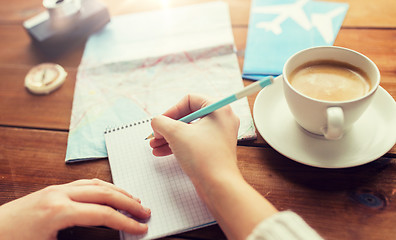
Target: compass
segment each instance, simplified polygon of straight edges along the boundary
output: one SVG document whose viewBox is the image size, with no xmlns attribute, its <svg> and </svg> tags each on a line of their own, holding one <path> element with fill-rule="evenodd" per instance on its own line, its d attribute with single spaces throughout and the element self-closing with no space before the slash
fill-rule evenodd
<svg viewBox="0 0 396 240">
<path fill-rule="evenodd" d="M 48 94 L 60 87 L 64 82 L 66 78 L 67 74 L 63 67 L 57 64 L 51 63 L 42 63 L 32 68 L 27 74 L 25 78 L 25 87 L 31 92 L 35 94 Z"/>
</svg>

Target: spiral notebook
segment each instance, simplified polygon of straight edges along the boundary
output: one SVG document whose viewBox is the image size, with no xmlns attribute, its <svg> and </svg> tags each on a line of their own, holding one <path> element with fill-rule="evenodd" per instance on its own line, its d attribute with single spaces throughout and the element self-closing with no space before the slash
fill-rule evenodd
<svg viewBox="0 0 396 240">
<path fill-rule="evenodd" d="M 144 235 L 134 236 L 121 232 L 121 239 L 150 239 L 162 237 L 210 225 L 216 222 L 204 204 L 199 198 L 188 176 L 184 174 L 177 161 L 173 155 L 165 157 L 154 157 L 148 141 L 144 140 L 152 131 L 149 118 L 144 120 L 116 128 L 107 129 L 104 134 L 113 181 L 115 185 L 124 189 L 132 195 L 140 198 L 143 205 L 150 208 L 152 212 L 151 218 L 147 221 L 149 229 L 148 233 Z"/>
</svg>

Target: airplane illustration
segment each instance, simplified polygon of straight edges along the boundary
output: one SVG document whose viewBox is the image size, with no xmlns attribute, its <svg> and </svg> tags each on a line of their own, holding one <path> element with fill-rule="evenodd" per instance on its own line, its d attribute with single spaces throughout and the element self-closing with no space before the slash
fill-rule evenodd
<svg viewBox="0 0 396 240">
<path fill-rule="evenodd" d="M 341 7 L 333 10 L 325 14 L 317 14 L 315 13 L 311 15 L 312 23 L 317 29 L 327 43 L 331 43 L 334 37 L 333 29 L 332 24 L 332 19 L 340 14 L 344 12 L 344 9 Z"/>
<path fill-rule="evenodd" d="M 272 21 L 264 22 L 260 22 L 256 24 L 256 27 L 265 29 L 267 31 L 271 31 L 277 35 L 281 34 L 282 32 L 281 24 L 289 18 L 293 20 L 304 29 L 308 31 L 313 27 L 317 28 L 320 34 L 325 41 L 329 43 L 333 40 L 334 36 L 332 24 L 332 19 L 342 13 L 345 10 L 341 7 L 333 10 L 327 13 L 321 14 L 317 13 L 311 14 L 311 22 L 307 15 L 302 8 L 311 0 L 298 0 L 297 2 L 290 4 L 283 4 L 268 6 L 262 6 L 253 8 L 252 10 L 254 13 L 267 14 L 279 14 Z"/>
<path fill-rule="evenodd" d="M 307 16 L 303 10 L 303 6 L 310 0 L 300 0 L 295 3 L 291 4 L 284 4 L 269 6 L 255 7 L 253 10 L 254 13 L 273 14 L 279 14 L 273 21 L 269 22 L 260 22 L 256 24 L 256 28 L 263 28 L 268 31 L 272 31 L 274 34 L 278 35 L 283 32 L 280 26 L 283 22 L 289 18 L 293 19 L 297 23 L 306 30 L 310 30 L 312 26 Z"/>
</svg>

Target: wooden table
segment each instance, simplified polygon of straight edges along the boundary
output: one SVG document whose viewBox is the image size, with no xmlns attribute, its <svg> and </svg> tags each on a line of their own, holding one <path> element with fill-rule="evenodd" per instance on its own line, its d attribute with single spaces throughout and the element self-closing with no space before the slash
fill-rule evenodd
<svg viewBox="0 0 396 240">
<path fill-rule="evenodd" d="M 64 162 L 77 68 L 80 62 L 84 48 L 83 44 L 77 47 L 58 58 L 51 59 L 42 55 L 31 45 L 30 40 L 22 26 L 22 22 L 43 10 L 40 0 L 10 1 L 0 0 L 0 163 L 0 205 L 50 185 L 64 183 L 83 178 L 97 178 L 112 182 L 108 159 L 67 165 Z M 238 164 L 245 177 L 260 193 L 266 197 L 280 210 L 291 209 L 299 214 L 326 239 L 395 239 L 396 205 L 396 147 L 377 160 L 365 165 L 351 168 L 330 170 L 311 167 L 297 163 L 283 156 L 267 145 L 260 135 L 256 141 L 242 143 L 238 148 Z M 385 0 L 349 0 L 350 6 L 345 20 L 334 45 L 354 49 L 368 56 L 378 65 L 382 75 L 381 85 L 395 98 L 396 94 L 396 14 L 396 2 Z M 61 64 L 69 74 L 67 81 L 60 89 L 47 96 L 36 96 L 28 93 L 24 87 L 24 78 L 30 67 L 46 61 L 51 61 Z M 242 69 L 248 26 L 250 1 L 240 0 L 228 0 L 240 65 Z M 106 0 L 112 15 L 122 14 L 191 4 L 207 1 L 201 0 L 177 1 L 144 0 L 124 0 L 116 1 Z M 118 232 L 107 228 L 92 228 L 74 227 L 60 232 L 59 239 L 119 239 Z M 219 227 L 215 225 L 210 227 L 170 237 L 166 239 L 225 239 L 224 235 Z M 249 98 L 250 107 L 254 105 L 255 95 Z"/>
</svg>

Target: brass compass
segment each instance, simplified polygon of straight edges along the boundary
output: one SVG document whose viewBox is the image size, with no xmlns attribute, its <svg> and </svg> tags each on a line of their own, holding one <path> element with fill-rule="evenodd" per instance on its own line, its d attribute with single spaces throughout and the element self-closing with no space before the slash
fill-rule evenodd
<svg viewBox="0 0 396 240">
<path fill-rule="evenodd" d="M 63 67 L 57 64 L 51 63 L 42 63 L 32 68 L 28 73 L 25 78 L 25 87 L 31 92 L 35 94 L 48 94 L 60 87 L 64 82 L 66 78 L 67 74 Z"/>
</svg>

